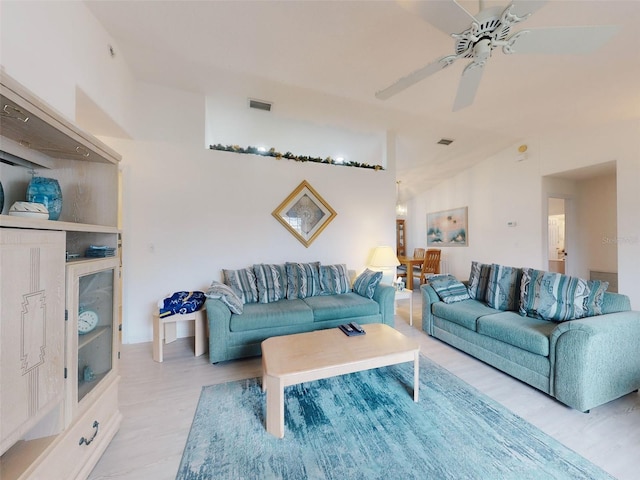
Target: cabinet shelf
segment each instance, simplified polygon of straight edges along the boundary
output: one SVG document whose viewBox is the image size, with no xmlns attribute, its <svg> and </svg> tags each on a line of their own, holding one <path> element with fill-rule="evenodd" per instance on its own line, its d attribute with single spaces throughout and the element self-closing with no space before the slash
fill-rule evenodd
<svg viewBox="0 0 640 480">
<path fill-rule="evenodd" d="M 112 327 L 97 327 L 92 331 L 83 335 L 78 335 L 78 350 L 86 346 L 103 334 L 111 330 Z"/>
<path fill-rule="evenodd" d="M 46 230 L 71 231 L 79 232 L 102 233 L 116 234 L 120 231 L 117 227 L 79 223 L 30 218 L 20 217 L 8 215 L 0 215 L 0 227 L 25 228 L 31 229 Z"/>
</svg>

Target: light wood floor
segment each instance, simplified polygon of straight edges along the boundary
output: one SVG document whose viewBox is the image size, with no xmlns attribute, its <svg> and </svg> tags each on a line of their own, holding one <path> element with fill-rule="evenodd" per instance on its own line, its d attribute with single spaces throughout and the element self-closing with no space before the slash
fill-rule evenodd
<svg viewBox="0 0 640 480">
<path fill-rule="evenodd" d="M 210 365 L 206 355 L 197 358 L 193 357 L 193 338 L 185 338 L 165 346 L 164 363 L 153 362 L 151 343 L 123 345 L 120 363 L 121 379 L 120 406 L 124 419 L 120 430 L 91 474 L 90 479 L 153 480 L 174 480 L 202 386 L 258 376 L 261 371 L 260 360 L 256 358 Z M 422 353 L 445 368 L 619 479 L 628 480 L 640 478 L 640 395 L 634 393 L 584 414 L 568 408 L 540 392 L 425 334 L 421 329 L 421 310 L 419 293 L 414 292 L 414 326 L 408 324 L 408 302 L 401 302 L 396 317 L 396 329 L 419 340 Z"/>
</svg>

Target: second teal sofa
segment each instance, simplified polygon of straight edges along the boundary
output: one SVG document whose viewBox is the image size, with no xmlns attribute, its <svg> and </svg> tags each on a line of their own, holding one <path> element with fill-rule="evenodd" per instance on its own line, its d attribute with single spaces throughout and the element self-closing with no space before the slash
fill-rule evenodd
<svg viewBox="0 0 640 480">
<path fill-rule="evenodd" d="M 557 323 L 520 314 L 516 311 L 491 308 L 483 301 L 471 298 L 446 304 L 429 284 L 421 285 L 422 307 L 422 327 L 425 332 L 471 355 L 552 396 L 564 404 L 583 412 L 637 390 L 640 386 L 640 312 L 631 310 L 629 298 L 624 295 L 606 292 L 602 299 L 602 314 Z"/>
</svg>

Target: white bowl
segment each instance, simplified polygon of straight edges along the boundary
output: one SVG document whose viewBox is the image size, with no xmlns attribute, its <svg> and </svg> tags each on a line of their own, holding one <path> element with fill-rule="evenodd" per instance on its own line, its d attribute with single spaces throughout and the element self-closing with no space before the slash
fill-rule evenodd
<svg viewBox="0 0 640 480">
<path fill-rule="evenodd" d="M 19 201 L 13 204 L 10 208 L 8 214 L 12 216 L 27 217 L 32 218 L 49 219 L 49 214 L 48 210 L 45 205 L 38 203 Z"/>
</svg>

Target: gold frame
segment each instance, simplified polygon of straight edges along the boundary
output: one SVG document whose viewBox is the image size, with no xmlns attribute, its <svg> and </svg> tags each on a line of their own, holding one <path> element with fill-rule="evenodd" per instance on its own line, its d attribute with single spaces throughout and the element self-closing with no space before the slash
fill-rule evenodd
<svg viewBox="0 0 640 480">
<path fill-rule="evenodd" d="M 307 248 L 336 216 L 337 214 L 331 207 L 313 188 L 305 179 L 271 214 Z M 292 211 L 294 213 L 300 213 L 303 215 L 291 215 Z"/>
</svg>

